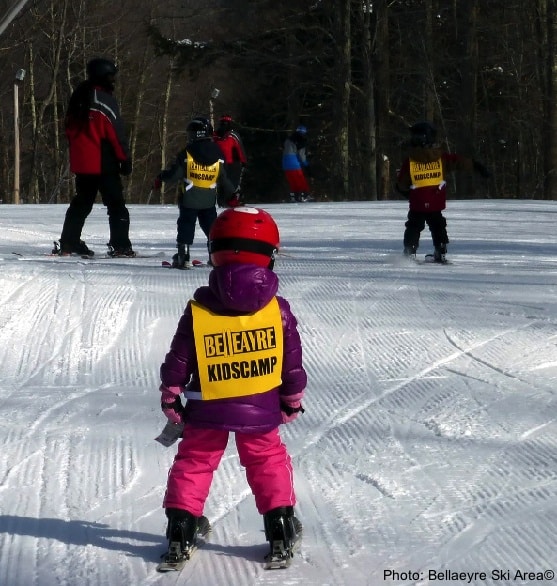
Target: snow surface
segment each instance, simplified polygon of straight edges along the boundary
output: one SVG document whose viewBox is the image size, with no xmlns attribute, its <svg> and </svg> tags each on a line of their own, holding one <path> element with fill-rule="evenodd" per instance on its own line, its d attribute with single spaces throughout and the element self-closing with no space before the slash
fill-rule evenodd
<svg viewBox="0 0 557 586">
<path fill-rule="evenodd" d="M 557 584 L 551 573 L 557 566 L 557 201 L 449 201 L 450 265 L 411 264 L 400 257 L 406 202 L 307 203 L 266 206 L 280 225 L 283 247 L 276 269 L 285 295 L 299 320 L 309 381 L 305 401 L 306 413 L 281 431 L 294 460 L 299 515 L 305 526 L 302 550 L 288 571 L 263 571 L 261 561 L 266 549 L 262 527 L 232 440 L 214 480 L 205 511 L 214 526 L 211 538 L 181 574 L 159 575 L 154 569 L 164 547 L 165 518 L 161 503 L 176 445 L 166 449 L 153 440 L 166 421 L 159 409 L 158 372 L 188 297 L 208 278 L 208 267 L 183 272 L 161 268 L 161 260 L 173 254 L 177 210 L 171 206 L 130 206 L 133 247 L 152 258 L 78 260 L 43 256 L 59 236 L 66 205 L 0 205 L 0 586 L 129 586 L 187 584 L 197 586 L 465 584 Z M 96 204 L 82 236 L 98 254 L 103 252 L 109 228 L 104 208 Z M 193 254 L 206 259 L 203 238 L 198 228 Z M 430 234 L 425 228 L 420 253 L 431 252 Z"/>
</svg>

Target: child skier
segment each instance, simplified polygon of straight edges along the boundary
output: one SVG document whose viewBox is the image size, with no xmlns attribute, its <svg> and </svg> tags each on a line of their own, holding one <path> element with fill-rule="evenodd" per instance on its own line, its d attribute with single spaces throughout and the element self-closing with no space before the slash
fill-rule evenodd
<svg viewBox="0 0 557 586">
<path fill-rule="evenodd" d="M 163 182 L 174 183 L 180 182 L 179 215 L 177 222 L 177 252 L 173 257 L 172 267 L 181 269 L 190 267 L 190 247 L 193 242 L 196 224 L 198 220 L 203 233 L 208 237 L 210 229 L 216 217 L 217 188 L 228 199 L 239 199 L 239 195 L 227 177 L 221 151 L 213 141 L 213 129 L 208 119 L 201 117 L 196 117 L 190 121 L 186 129 L 188 141 L 186 148 L 179 152 L 174 163 L 167 169 L 160 172 L 155 179 L 153 189 L 159 191 Z"/>
<path fill-rule="evenodd" d="M 247 207 L 225 209 L 216 219 L 210 231 L 210 255 L 213 266 L 208 285 L 198 288 L 187 305 L 161 369 L 161 405 L 163 412 L 172 423 L 186 422 L 176 457 L 169 473 L 164 503 L 168 520 L 169 555 L 177 550 L 185 560 L 195 543 L 198 528 L 213 477 L 227 444 L 230 432 L 234 432 L 241 465 L 245 467 L 247 480 L 254 495 L 257 509 L 264 516 L 264 532 L 272 550 L 267 557 L 269 564 L 289 565 L 293 547 L 301 536 L 302 525 L 294 515 L 295 496 L 293 484 L 291 459 L 280 437 L 278 425 L 294 420 L 303 409 L 301 404 L 307 380 L 302 363 L 302 348 L 296 320 L 286 300 L 277 295 L 279 279 L 272 269 L 279 246 L 279 232 L 273 218 L 263 210 Z M 183 408 L 180 398 L 181 393 L 188 400 Z"/>
<path fill-rule="evenodd" d="M 446 228 L 446 220 L 442 213 L 446 206 L 446 175 L 457 170 L 475 171 L 485 178 L 490 177 L 490 173 L 481 163 L 459 155 L 445 152 L 436 144 L 437 130 L 431 122 L 419 122 L 410 127 L 410 155 L 404 161 L 398 173 L 396 189 L 409 200 L 409 210 L 403 240 L 405 255 L 414 258 L 419 245 L 420 235 L 427 222 L 432 237 L 434 248 L 433 261 L 442 263 L 446 262 L 447 245 L 449 240 Z"/>
</svg>

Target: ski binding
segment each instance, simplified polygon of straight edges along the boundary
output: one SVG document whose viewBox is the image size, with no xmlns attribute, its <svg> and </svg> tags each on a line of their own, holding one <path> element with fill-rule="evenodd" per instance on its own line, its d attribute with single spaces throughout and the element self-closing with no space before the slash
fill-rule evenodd
<svg viewBox="0 0 557 586">
<path fill-rule="evenodd" d="M 203 516 L 198 520 L 198 527 L 196 543 L 192 545 L 189 549 L 183 552 L 179 542 L 170 542 L 168 551 L 162 556 L 162 560 L 157 566 L 157 572 L 163 573 L 170 572 L 180 572 L 193 555 L 202 544 L 203 540 L 207 538 L 211 531 L 211 526 L 209 520 Z"/>
</svg>

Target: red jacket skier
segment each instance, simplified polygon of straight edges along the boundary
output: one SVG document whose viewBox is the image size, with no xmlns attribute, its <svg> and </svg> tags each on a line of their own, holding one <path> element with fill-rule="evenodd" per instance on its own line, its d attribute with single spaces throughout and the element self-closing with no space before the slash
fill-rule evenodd
<svg viewBox="0 0 557 586">
<path fill-rule="evenodd" d="M 219 124 L 214 134 L 214 140 L 222 152 L 226 174 L 228 178 L 238 192 L 238 197 L 228 200 L 219 193 L 219 204 L 234 207 L 240 204 L 240 197 L 241 181 L 244 169 L 247 164 L 247 159 L 243 145 L 239 135 L 233 128 L 233 118 L 229 115 L 223 115 L 219 120 Z"/>
<path fill-rule="evenodd" d="M 88 79 L 77 86 L 70 99 L 65 121 L 65 130 L 69 145 L 70 170 L 76 175 L 75 180 L 76 193 L 67 210 L 59 244 L 54 251 L 64 255 L 75 253 L 92 256 L 94 254 L 81 239 L 81 233 L 86 219 L 91 211 L 99 191 L 108 214 L 110 235 L 109 246 L 111 256 L 135 256 L 129 237 L 129 213 L 125 204 L 120 175 L 129 175 L 132 171 L 132 164 L 118 104 L 113 95 L 117 67 L 111 60 L 96 57 L 87 64 Z"/>
</svg>

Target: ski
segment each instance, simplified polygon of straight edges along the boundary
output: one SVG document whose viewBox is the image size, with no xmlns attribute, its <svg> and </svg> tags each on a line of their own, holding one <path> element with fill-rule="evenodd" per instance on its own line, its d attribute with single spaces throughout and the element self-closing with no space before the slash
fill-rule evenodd
<svg viewBox="0 0 557 586">
<path fill-rule="evenodd" d="M 452 262 L 446 259 L 445 259 L 441 261 L 435 260 L 435 258 L 433 254 L 426 254 L 424 258 L 423 263 L 427 264 L 431 263 L 432 264 L 452 264 Z"/>
<path fill-rule="evenodd" d="M 273 543 L 272 551 L 265 556 L 264 569 L 269 570 L 285 569 L 290 567 L 295 553 L 300 549 L 302 538 L 302 533 L 300 532 L 295 540 L 289 548 L 284 548 L 284 541 L 277 541 Z"/>
<path fill-rule="evenodd" d="M 419 264 L 417 265 L 425 264 L 429 264 L 448 265 L 453 264 L 452 261 L 446 259 L 443 261 L 436 261 L 433 254 L 427 254 L 422 258 L 420 258 L 415 255 L 411 256 L 404 256 L 403 258 L 411 264 Z"/>
<path fill-rule="evenodd" d="M 170 269 L 183 270 L 189 270 L 193 268 L 193 266 L 186 265 L 182 267 L 173 266 L 172 262 L 164 260 L 161 264 L 162 267 Z"/>
<path fill-rule="evenodd" d="M 65 260 L 92 260 L 96 258 L 93 256 L 86 255 L 82 255 L 75 253 L 70 254 L 72 255 L 63 255 L 51 253 L 43 253 L 38 256 L 41 258 L 55 258 Z M 38 257 L 35 255 L 30 256 L 17 252 L 13 252 L 11 253 L 19 259 L 17 260 L 36 260 Z"/>
<path fill-rule="evenodd" d="M 168 551 L 161 556 L 162 560 L 157 566 L 157 571 L 162 573 L 171 572 L 180 572 L 194 554 L 208 537 L 212 529 L 209 521 L 205 516 L 199 517 L 196 543 L 186 552 L 181 552 L 181 547 L 179 542 L 170 542 Z"/>
<path fill-rule="evenodd" d="M 81 255 L 77 253 L 73 253 L 68 255 L 64 255 L 49 253 L 43 253 L 39 255 L 27 255 L 16 252 L 11 253 L 20 260 L 36 260 L 37 258 L 48 259 L 58 259 L 62 261 L 89 260 L 87 261 L 104 260 L 118 260 L 152 259 L 160 257 L 160 255 L 151 255 L 135 254 L 137 255 L 132 257 L 122 256 L 111 256 L 103 254 L 91 256 L 89 255 Z"/>
<path fill-rule="evenodd" d="M 162 261 L 162 266 L 166 268 L 172 268 L 180 270 L 189 270 L 193 268 L 205 267 L 209 265 L 199 260 L 195 259 L 191 261 L 191 263 L 183 267 L 174 267 L 171 261 Z"/>
</svg>

